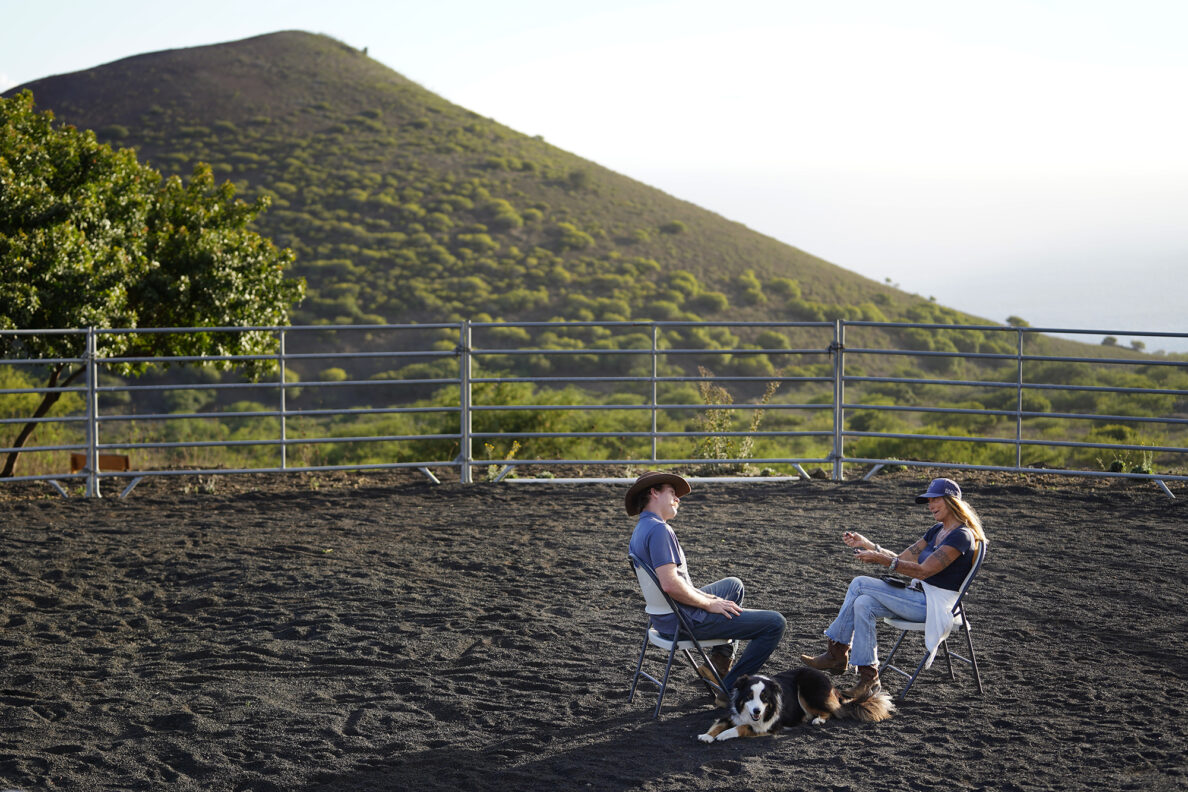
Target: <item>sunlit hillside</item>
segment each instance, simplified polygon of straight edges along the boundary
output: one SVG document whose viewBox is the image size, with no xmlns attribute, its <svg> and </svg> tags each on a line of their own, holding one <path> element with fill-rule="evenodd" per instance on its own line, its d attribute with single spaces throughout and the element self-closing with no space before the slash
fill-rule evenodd
<svg viewBox="0 0 1188 792">
<path fill-rule="evenodd" d="M 398 322 L 470 318 L 519 319 L 750 319 L 819 320 L 839 317 L 923 321 L 975 321 L 950 310 L 863 277 L 443 100 L 351 47 L 326 37 L 299 32 L 284 32 L 232 43 L 142 55 L 74 74 L 48 78 L 29 84 L 39 108 L 50 109 L 63 121 L 91 129 L 115 146 L 137 148 L 140 158 L 166 173 L 187 174 L 197 162 L 210 162 L 219 176 L 235 181 L 247 196 L 268 192 L 274 204 L 261 221 L 262 230 L 298 253 L 297 273 L 309 280 L 309 296 L 293 318 L 297 322 Z"/>
</svg>

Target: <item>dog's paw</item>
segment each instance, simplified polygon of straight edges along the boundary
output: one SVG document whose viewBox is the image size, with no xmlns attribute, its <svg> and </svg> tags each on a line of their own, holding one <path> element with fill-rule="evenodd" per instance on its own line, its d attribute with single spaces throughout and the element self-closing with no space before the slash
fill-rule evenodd
<svg viewBox="0 0 1188 792">
<path fill-rule="evenodd" d="M 711 743 L 715 741 L 715 737 L 707 732 L 702 734 L 698 735 L 698 740 L 704 743 Z"/>
<path fill-rule="evenodd" d="M 811 721 L 812 725 L 816 726 L 820 726 L 826 723 L 826 718 L 818 716 Z"/>
</svg>

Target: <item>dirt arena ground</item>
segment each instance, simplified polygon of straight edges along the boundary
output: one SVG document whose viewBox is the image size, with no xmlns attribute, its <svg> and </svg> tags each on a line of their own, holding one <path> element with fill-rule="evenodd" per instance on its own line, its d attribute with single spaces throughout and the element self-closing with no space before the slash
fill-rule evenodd
<svg viewBox="0 0 1188 792">
<path fill-rule="evenodd" d="M 655 689 L 643 687 L 632 704 L 626 694 L 643 630 L 642 603 L 625 555 L 632 522 L 622 511 L 623 484 L 435 484 L 409 477 L 358 476 L 222 480 L 195 488 L 174 480 L 145 481 L 125 499 L 66 500 L 34 487 L 0 487 L 0 789 L 317 791 L 398 790 L 1026 790 L 1179 790 L 1188 787 L 1188 616 L 1188 488 L 1173 485 L 1174 501 L 1152 484 L 1011 476 L 960 477 L 992 540 L 989 559 L 968 600 L 986 693 L 979 697 L 967 667 L 951 682 L 941 661 L 922 677 L 892 720 L 878 724 L 835 723 L 786 731 L 777 738 L 703 745 L 695 739 L 716 713 L 688 670 L 677 671 L 660 720 L 650 718 Z M 698 584 L 735 574 L 748 583 L 749 605 L 780 610 L 790 625 L 767 670 L 795 668 L 801 651 L 820 651 L 821 635 L 858 567 L 839 541 L 842 529 L 857 529 L 886 547 L 907 547 L 929 526 L 928 514 L 911 500 L 930 475 L 916 470 L 863 482 L 781 481 L 697 484 L 674 522 Z M 897 695 L 904 682 L 887 674 L 887 690 Z"/>
</svg>

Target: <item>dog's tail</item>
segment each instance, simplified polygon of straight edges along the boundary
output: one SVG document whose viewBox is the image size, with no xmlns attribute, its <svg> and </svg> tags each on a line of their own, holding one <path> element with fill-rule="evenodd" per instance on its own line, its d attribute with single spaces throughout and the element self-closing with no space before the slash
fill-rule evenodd
<svg viewBox="0 0 1188 792">
<path fill-rule="evenodd" d="M 895 707 L 889 695 L 881 690 L 875 692 L 861 698 L 844 701 L 837 712 L 836 716 L 864 722 L 878 722 L 890 718 L 895 711 Z"/>
</svg>

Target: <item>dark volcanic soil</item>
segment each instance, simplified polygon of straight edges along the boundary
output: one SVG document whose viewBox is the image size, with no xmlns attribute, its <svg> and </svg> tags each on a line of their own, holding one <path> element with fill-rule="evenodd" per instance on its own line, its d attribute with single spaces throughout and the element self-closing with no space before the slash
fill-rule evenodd
<svg viewBox="0 0 1188 792">
<path fill-rule="evenodd" d="M 981 697 L 963 665 L 951 682 L 941 661 L 923 675 L 893 719 L 873 726 L 839 722 L 787 731 L 775 738 L 702 745 L 695 739 L 716 713 L 688 670 L 678 670 L 659 721 L 650 719 L 655 690 L 646 687 L 628 704 L 627 688 L 643 629 L 642 602 L 625 556 L 632 521 L 622 513 L 623 484 L 434 484 L 407 477 L 224 479 L 198 488 L 167 480 L 143 483 L 124 500 L 33 497 L 34 489 L 6 490 L 0 522 L 0 788 L 95 790 L 625 790 L 1182 789 L 1188 786 L 1188 617 L 1188 490 L 1171 500 L 1153 485 L 1002 476 L 961 479 L 992 540 L 989 560 L 967 601 L 986 688 Z M 697 584 L 736 574 L 748 584 L 748 605 L 783 611 L 790 627 L 766 670 L 793 668 L 801 651 L 820 651 L 821 635 L 858 567 L 838 540 L 843 528 L 857 529 L 886 547 L 906 547 L 929 526 L 928 514 L 911 500 L 929 478 L 919 471 L 862 482 L 799 481 L 696 484 L 675 522 Z M 885 685 L 895 695 L 904 683 L 888 674 Z"/>
</svg>

